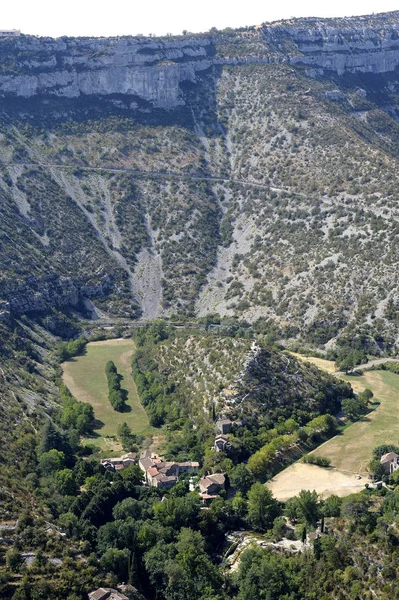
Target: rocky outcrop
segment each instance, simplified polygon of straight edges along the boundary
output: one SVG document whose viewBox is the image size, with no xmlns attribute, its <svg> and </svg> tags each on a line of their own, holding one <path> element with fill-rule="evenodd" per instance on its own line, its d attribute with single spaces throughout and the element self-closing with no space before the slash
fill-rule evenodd
<svg viewBox="0 0 399 600">
<path fill-rule="evenodd" d="M 165 38 L 124 37 L 120 38 L 38 38 L 29 36 L 0 40 L 0 59 L 3 63 L 0 78 L 0 97 L 17 96 L 27 98 L 42 96 L 73 98 L 96 95 L 100 96 L 121 95 L 131 97 L 133 109 L 135 98 L 143 99 L 154 106 L 169 109 L 185 103 L 181 85 L 185 82 L 195 83 L 198 75 L 213 66 L 257 62 L 284 62 L 309 65 L 308 75 L 316 76 L 327 70 L 342 74 L 346 72 L 361 72 L 382 73 L 394 71 L 399 64 L 399 11 L 375 16 L 340 19 L 301 19 L 271 23 L 242 32 L 220 32 L 215 35 L 184 36 Z"/>
<path fill-rule="evenodd" d="M 194 82 L 196 72 L 206 70 L 210 65 L 209 55 L 212 39 L 203 38 L 162 41 L 133 38 L 64 39 L 38 38 L 26 36 L 13 41 L 4 48 L 0 48 L 0 55 L 12 51 L 19 59 L 17 70 L 14 65 L 11 73 L 7 73 L 6 65 L 0 78 L 0 95 L 6 96 L 13 95 L 28 98 L 38 95 L 48 95 L 71 98 L 88 95 L 105 95 L 120 94 L 138 97 L 150 102 L 156 107 L 171 108 L 182 103 L 180 84 L 184 81 Z M 43 60 L 37 60 L 36 56 L 41 56 Z"/>
<path fill-rule="evenodd" d="M 287 56 L 287 60 L 292 63 L 300 63 L 334 72 L 340 75 L 349 72 L 385 73 L 394 71 L 399 64 L 399 10 L 395 12 L 377 15 L 339 19 L 300 19 L 292 21 L 285 21 L 273 23 L 264 27 L 263 33 L 266 44 Z"/>
<path fill-rule="evenodd" d="M 81 308 L 85 299 L 90 298 L 103 298 L 110 292 L 112 285 L 111 279 L 107 276 L 97 283 L 87 283 L 82 280 L 53 275 L 43 278 L 30 278 L 23 284 L 6 281 L 0 282 L 0 297 L 7 299 L 0 303 L 0 320 L 8 321 L 10 315 L 17 316 L 32 313 L 45 313 L 50 309 Z"/>
</svg>

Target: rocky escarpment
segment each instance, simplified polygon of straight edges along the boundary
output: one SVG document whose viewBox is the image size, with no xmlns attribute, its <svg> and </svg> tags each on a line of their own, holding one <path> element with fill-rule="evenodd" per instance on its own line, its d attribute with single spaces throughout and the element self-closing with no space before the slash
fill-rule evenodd
<svg viewBox="0 0 399 600">
<path fill-rule="evenodd" d="M 0 236 L 0 279 L 17 281 L 23 289 L 30 275 L 39 279 L 51 272 L 81 285 L 52 292 L 31 288 L 0 295 L 15 314 L 78 304 L 91 296 L 82 290 L 96 273 L 107 273 L 113 280 L 112 292 L 93 301 L 100 314 L 146 318 L 205 315 L 240 316 L 251 322 L 267 318 L 315 345 L 329 344 L 355 324 L 392 347 L 399 339 L 398 161 L 399 157 L 399 71 L 385 72 L 396 67 L 399 12 L 374 17 L 336 20 L 305 19 L 268 24 L 255 28 L 167 38 L 41 39 L 27 36 L 0 40 L 0 193 L 2 217 Z M 0 307 L 0 319 L 7 319 L 7 305 Z"/>
<path fill-rule="evenodd" d="M 266 44 L 280 53 L 288 56 L 291 63 L 300 63 L 335 72 L 340 75 L 350 72 L 384 73 L 394 71 L 399 63 L 399 11 L 385 14 L 341 19 L 301 19 L 293 21 L 276 22 L 263 27 L 263 33 Z"/>
<path fill-rule="evenodd" d="M 346 72 L 361 72 L 384 73 L 394 71 L 399 64 L 399 11 L 375 16 L 341 19 L 302 19 L 265 24 L 261 27 L 191 36 L 160 38 L 127 37 L 117 38 L 38 38 L 31 36 L 0 40 L 0 97 L 16 96 L 26 98 L 45 96 L 72 98 L 95 95 L 100 96 L 124 95 L 131 98 L 131 108 L 137 108 L 137 101 L 144 100 L 156 107 L 170 109 L 185 103 L 182 83 L 195 84 L 199 75 L 212 67 L 228 64 L 284 62 L 309 66 L 308 75 L 321 75 L 326 70 L 342 74 Z"/>
<path fill-rule="evenodd" d="M 24 284 L 18 284 L 12 281 L 2 281 L 0 285 L 0 297 L 7 299 L 0 302 L 0 320 L 7 321 L 11 315 L 16 316 L 33 313 L 47 313 L 51 308 L 62 309 L 71 308 L 87 310 L 90 306 L 85 303 L 89 298 L 104 298 L 109 294 L 112 288 L 112 282 L 110 277 L 106 276 L 96 282 L 86 282 L 82 279 L 75 279 L 51 275 L 41 278 L 31 277 L 26 280 Z"/>
<path fill-rule="evenodd" d="M 75 98 L 86 95 L 102 95 L 121 94 L 140 98 L 150 102 L 155 106 L 169 108 L 181 104 L 180 83 L 184 81 L 195 82 L 195 73 L 209 68 L 212 51 L 212 39 L 203 38 L 163 41 L 135 38 L 117 38 L 79 39 L 69 38 L 55 39 L 26 36 L 13 40 L 2 40 L 0 52 L 3 73 L 0 77 L 0 93 L 4 96 L 14 95 L 28 98 L 33 96 L 49 94 L 58 97 Z"/>
</svg>

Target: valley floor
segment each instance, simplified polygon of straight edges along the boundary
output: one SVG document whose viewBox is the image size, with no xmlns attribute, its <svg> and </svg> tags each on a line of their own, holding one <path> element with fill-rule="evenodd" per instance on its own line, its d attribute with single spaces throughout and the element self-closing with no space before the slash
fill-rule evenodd
<svg viewBox="0 0 399 600">
<path fill-rule="evenodd" d="M 94 438 L 85 438 L 84 442 L 99 445 L 104 452 L 121 451 L 121 445 L 114 439 L 119 423 L 126 422 L 134 433 L 149 433 L 150 429 L 147 415 L 140 401 L 134 381 L 131 374 L 131 359 L 135 349 L 135 343 L 130 339 L 112 339 L 86 344 L 86 354 L 75 358 L 62 364 L 63 374 L 63 381 L 77 400 L 90 403 L 93 407 L 97 424 Z M 121 387 L 128 392 L 127 404 L 129 408 L 128 412 L 121 413 L 114 410 L 108 400 L 108 390 L 105 372 L 105 365 L 108 360 L 114 361 L 118 371 L 122 376 Z"/>
<path fill-rule="evenodd" d="M 397 445 L 399 438 L 399 375 L 386 371 L 369 371 L 362 375 L 342 376 L 345 380 L 350 382 L 354 390 L 360 392 L 367 388 L 371 389 L 380 404 L 375 410 L 350 426 L 314 450 L 312 454 L 330 459 L 332 468 L 327 469 L 298 462 L 290 466 L 275 477 L 267 484 L 277 499 L 285 500 L 299 493 L 301 489 L 314 489 L 323 496 L 332 495 L 345 496 L 361 490 L 368 481 L 368 464 L 372 457 L 372 449 L 379 445 L 392 443 Z M 326 363 L 330 361 L 301 357 L 322 368 L 321 362 Z M 334 363 L 327 365 L 329 372 Z M 363 479 L 356 479 L 356 475 L 361 475 Z"/>
<path fill-rule="evenodd" d="M 348 376 L 344 378 L 350 382 L 353 388 L 360 391 L 365 388 L 371 389 L 380 404 L 376 409 L 315 450 L 314 454 L 329 458 L 333 467 L 346 471 L 363 474 L 367 472 L 367 466 L 371 459 L 373 447 L 383 444 L 397 444 L 399 439 L 399 375 L 386 371 L 370 371 L 361 376 Z"/>
</svg>

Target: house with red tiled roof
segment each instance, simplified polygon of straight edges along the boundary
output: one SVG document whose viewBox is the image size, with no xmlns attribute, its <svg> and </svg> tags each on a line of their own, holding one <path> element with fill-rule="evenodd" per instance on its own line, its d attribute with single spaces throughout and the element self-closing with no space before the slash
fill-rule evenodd
<svg viewBox="0 0 399 600">
<path fill-rule="evenodd" d="M 199 467 L 199 463 L 190 461 L 184 462 L 164 462 L 160 456 L 150 456 L 146 453 L 145 455 L 141 455 L 139 461 L 139 466 L 144 473 L 146 483 L 154 487 L 163 488 L 167 489 L 171 487 L 178 481 L 179 477 L 182 473 L 188 473 L 197 472 Z"/>
</svg>

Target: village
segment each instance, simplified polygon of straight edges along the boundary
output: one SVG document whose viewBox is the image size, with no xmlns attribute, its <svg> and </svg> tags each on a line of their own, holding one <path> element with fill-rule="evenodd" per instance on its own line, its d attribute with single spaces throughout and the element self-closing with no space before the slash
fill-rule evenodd
<svg viewBox="0 0 399 600">
<path fill-rule="evenodd" d="M 139 456 L 133 452 L 126 453 L 118 457 L 105 458 L 101 460 L 102 467 L 109 471 L 118 471 L 133 465 L 138 465 L 143 473 L 144 477 L 144 485 L 167 490 L 171 488 L 178 482 L 181 475 L 197 475 L 200 466 L 198 462 L 192 461 L 181 462 L 171 461 L 166 461 L 161 457 L 147 449 L 142 451 Z M 215 473 L 205 475 L 196 483 L 190 478 L 190 491 L 198 490 L 203 503 L 207 503 L 217 497 L 221 491 L 226 489 L 226 477 L 224 473 Z M 221 418 L 216 423 L 216 434 L 213 447 L 216 452 L 226 451 L 230 445 L 228 434 L 234 422 L 227 418 Z"/>
</svg>

